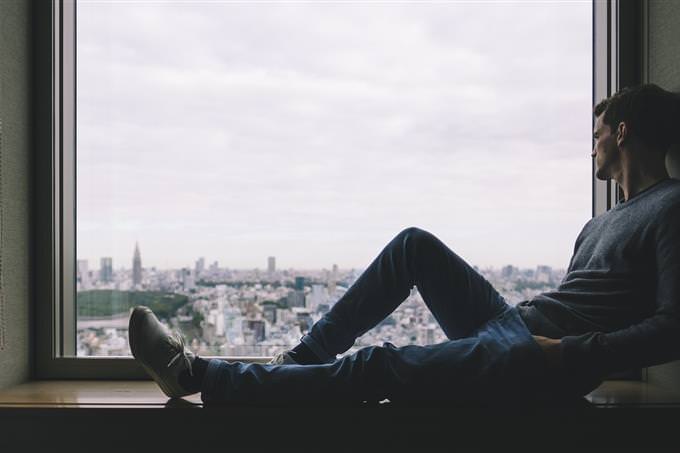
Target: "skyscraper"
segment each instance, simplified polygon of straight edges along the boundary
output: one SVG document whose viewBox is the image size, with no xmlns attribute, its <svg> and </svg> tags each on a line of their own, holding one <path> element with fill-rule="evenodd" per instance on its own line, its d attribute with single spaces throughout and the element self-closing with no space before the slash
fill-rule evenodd
<svg viewBox="0 0 680 453">
<path fill-rule="evenodd" d="M 141 256 L 138 244 L 136 242 L 134 251 L 132 267 L 132 283 L 133 287 L 137 287 L 141 285 L 142 281 L 142 267 Z"/>
<path fill-rule="evenodd" d="M 338 268 L 337 264 L 333 264 L 331 273 L 330 273 L 327 285 L 328 287 L 328 292 L 331 297 L 335 294 L 337 281 L 338 279 Z"/>
<path fill-rule="evenodd" d="M 113 281 L 113 274 L 112 257 L 102 257 L 100 260 L 100 281 L 107 283 Z"/>
<path fill-rule="evenodd" d="M 88 260 L 77 260 L 77 277 L 78 289 L 85 290 L 91 288 L 88 266 Z"/>
<path fill-rule="evenodd" d="M 275 272 L 276 268 L 275 257 L 271 256 L 269 257 L 268 258 L 268 272 L 269 274 L 273 274 Z"/>
<path fill-rule="evenodd" d="M 205 257 L 201 257 L 196 261 L 195 266 L 195 274 L 196 278 L 200 278 L 203 273 L 205 269 Z"/>
<path fill-rule="evenodd" d="M 193 290 L 196 286 L 194 273 L 192 273 L 191 269 L 187 268 L 182 268 L 181 272 L 183 289 L 187 291 Z"/>
</svg>

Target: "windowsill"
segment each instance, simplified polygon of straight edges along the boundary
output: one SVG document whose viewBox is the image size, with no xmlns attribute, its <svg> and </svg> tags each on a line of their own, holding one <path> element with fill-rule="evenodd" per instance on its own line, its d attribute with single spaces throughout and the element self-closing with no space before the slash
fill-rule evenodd
<svg viewBox="0 0 680 453">
<path fill-rule="evenodd" d="M 171 402 L 152 381 L 124 381 L 70 380 L 68 381 L 31 381 L 0 391 L 0 408 L 18 407 L 35 408 L 96 408 L 152 408 L 175 407 L 197 408 L 202 406 L 199 394 L 188 396 L 181 403 Z M 593 407 L 602 408 L 629 407 L 633 406 L 648 407 L 660 406 L 680 408 L 680 388 L 673 388 L 647 382 L 633 381 L 612 381 L 604 381 L 601 386 L 586 397 Z"/>
<path fill-rule="evenodd" d="M 149 408 L 165 407 L 169 400 L 153 381 L 110 381 L 88 380 L 46 381 L 31 381 L 0 391 L 0 408 L 7 407 L 66 407 Z M 196 394 L 183 399 L 188 402 L 185 407 L 197 407 L 201 405 L 200 395 Z"/>
<path fill-rule="evenodd" d="M 0 391 L 0 451 L 43 451 L 47 440 L 52 451 L 92 451 L 93 445 L 108 451 L 142 451 L 143 446 L 150 451 L 211 451 L 221 445 L 231 451 L 267 452 L 306 450 L 300 445 L 314 446 L 321 451 L 387 451 L 391 452 L 444 451 L 456 446 L 462 451 L 506 451 L 509 445 L 520 444 L 522 451 L 582 451 L 585 445 L 595 451 L 630 451 L 629 446 L 636 446 L 635 451 L 646 451 L 646 445 L 677 445 L 676 422 L 680 407 L 680 392 L 671 392 L 645 382 L 608 381 L 588 396 L 589 404 L 520 410 L 513 408 L 503 410 L 468 407 L 403 407 L 387 404 L 340 408 L 332 406 L 314 407 L 235 407 L 203 408 L 198 395 L 170 402 L 152 381 L 33 381 Z M 11 444 L 16 448 L 2 448 Z"/>
<path fill-rule="evenodd" d="M 607 380 L 585 398 L 596 407 L 632 407 L 636 406 L 645 407 L 676 407 L 680 408 L 680 386 L 676 385 L 673 386 L 665 385 L 661 382 L 649 382 L 625 380 Z"/>
</svg>

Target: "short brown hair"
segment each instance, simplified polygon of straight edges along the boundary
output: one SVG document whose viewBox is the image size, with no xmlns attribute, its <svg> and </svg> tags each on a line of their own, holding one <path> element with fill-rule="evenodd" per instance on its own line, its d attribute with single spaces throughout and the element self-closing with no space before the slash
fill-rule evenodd
<svg viewBox="0 0 680 453">
<path fill-rule="evenodd" d="M 654 84 L 646 84 L 637 86 L 624 88 L 610 97 L 599 102 L 593 109 L 595 116 L 599 116 L 604 113 L 603 122 L 614 132 L 621 122 L 625 123 L 629 134 L 654 150 L 666 152 L 670 146 L 680 142 L 675 132 L 680 130 L 680 95 L 666 90 Z"/>
</svg>

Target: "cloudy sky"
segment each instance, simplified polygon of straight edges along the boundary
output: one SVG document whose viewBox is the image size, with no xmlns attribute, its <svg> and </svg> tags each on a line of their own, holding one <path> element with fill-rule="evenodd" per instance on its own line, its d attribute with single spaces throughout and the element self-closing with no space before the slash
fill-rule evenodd
<svg viewBox="0 0 680 453">
<path fill-rule="evenodd" d="M 404 227 L 417 226 L 431 231 L 473 265 L 567 266 L 577 234 L 590 216 L 591 54 L 591 5 L 589 1 L 533 2 L 350 2 L 78 1 L 78 158 L 78 255 L 96 269 L 102 256 L 113 256 L 115 267 L 130 267 L 135 240 L 139 241 L 144 267 L 190 267 L 199 256 L 232 268 L 265 268 L 267 256 L 276 256 L 278 268 L 365 267 L 387 242 Z"/>
</svg>

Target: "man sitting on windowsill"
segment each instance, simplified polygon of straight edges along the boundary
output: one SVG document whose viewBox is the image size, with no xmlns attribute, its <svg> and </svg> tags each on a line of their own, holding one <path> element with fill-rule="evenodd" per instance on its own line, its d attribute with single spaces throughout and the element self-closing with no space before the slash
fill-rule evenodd
<svg viewBox="0 0 680 453">
<path fill-rule="evenodd" d="M 405 229 L 388 244 L 344 296 L 312 328 L 293 349 L 279 354 L 268 365 L 205 359 L 188 352 L 180 335 L 168 331 L 146 307 L 135 307 L 130 318 L 129 337 L 132 353 L 170 398 L 200 392 L 204 403 L 275 404 L 394 402 L 501 404 L 551 400 L 556 397 L 583 396 L 597 387 L 610 373 L 649 366 L 680 358 L 680 181 L 670 179 L 665 167 L 665 154 L 671 145 L 679 142 L 680 102 L 678 96 L 651 84 L 623 90 L 595 106 L 594 151 L 598 180 L 614 179 L 623 189 L 624 200 L 609 211 L 588 221 L 578 237 L 566 276 L 557 289 L 511 307 L 485 279 L 433 235 L 416 228 Z M 335 359 L 354 344 L 355 339 L 382 321 L 406 298 L 414 284 L 450 341 L 433 345 L 396 347 L 390 344 L 362 348 L 354 354 Z"/>
</svg>

